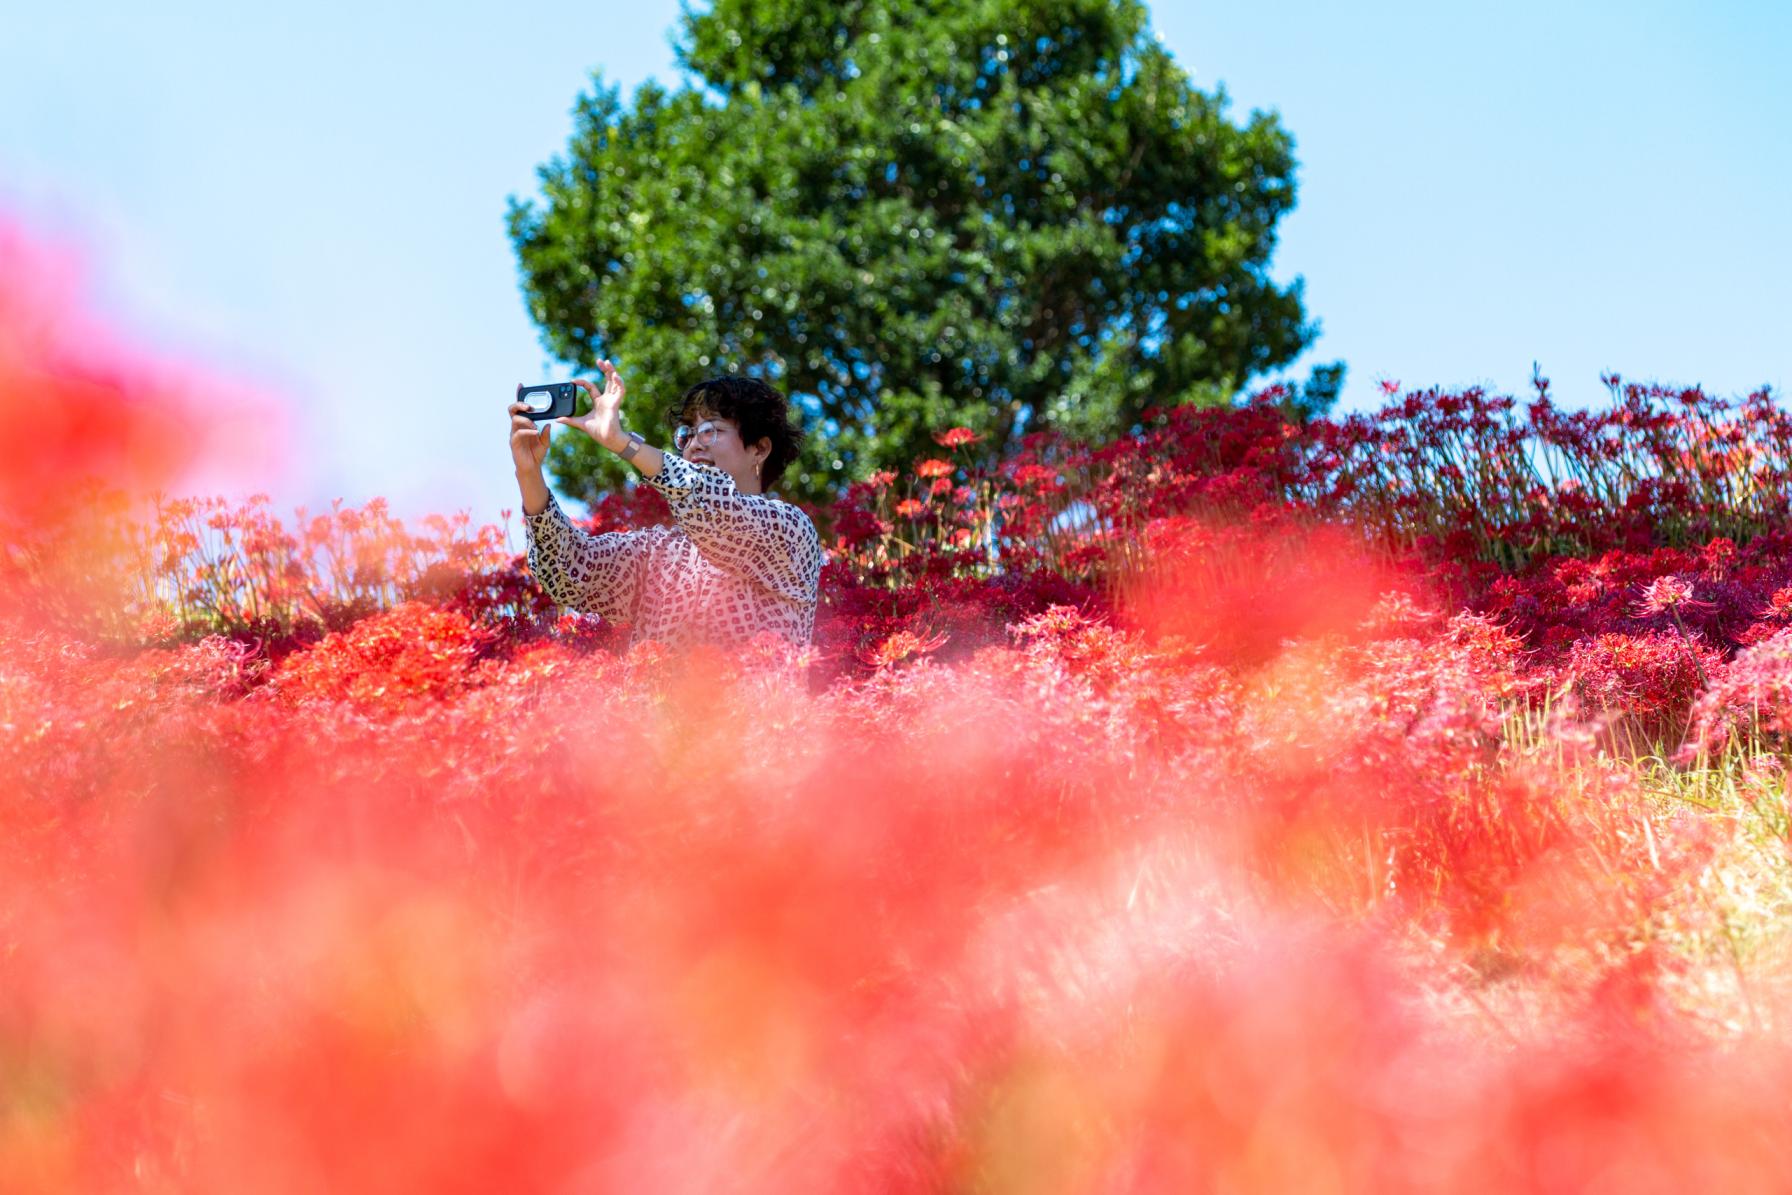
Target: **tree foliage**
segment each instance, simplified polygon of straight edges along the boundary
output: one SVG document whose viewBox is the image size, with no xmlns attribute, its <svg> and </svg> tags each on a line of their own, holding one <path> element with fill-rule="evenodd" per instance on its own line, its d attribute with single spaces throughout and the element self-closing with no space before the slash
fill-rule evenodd
<svg viewBox="0 0 1792 1195">
<path fill-rule="evenodd" d="M 583 371 L 605 356 L 622 364 L 631 385 L 625 420 L 662 444 L 664 408 L 695 380 L 729 370 L 767 378 L 797 404 L 811 441 L 779 489 L 787 496 L 820 499 L 854 479 L 928 451 L 932 428 L 971 426 L 997 451 L 1042 426 L 1095 438 L 1125 432 L 1146 405 L 1225 401 L 1251 378 L 1292 361 L 1316 335 L 1303 310 L 1301 280 L 1279 286 L 1267 274 L 1278 222 L 1295 202 L 1293 143 L 1273 113 L 1231 123 L 1224 91 L 1201 93 L 1150 32 L 1136 0 L 716 0 L 707 12 L 683 11 L 675 54 L 688 82 L 676 92 L 644 82 L 628 105 L 594 72 L 591 93 L 579 95 L 569 148 L 540 169 L 541 202 L 510 199 L 506 218 L 529 311 L 552 354 Z M 626 476 L 626 468 L 590 443 L 563 436 L 550 461 L 559 483 L 589 499 Z"/>
</svg>

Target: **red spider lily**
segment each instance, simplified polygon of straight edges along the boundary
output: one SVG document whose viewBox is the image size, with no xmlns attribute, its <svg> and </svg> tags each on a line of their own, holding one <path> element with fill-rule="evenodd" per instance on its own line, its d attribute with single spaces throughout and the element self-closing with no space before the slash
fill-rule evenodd
<svg viewBox="0 0 1792 1195">
<path fill-rule="evenodd" d="M 927 459 L 915 464 L 915 473 L 921 478 L 944 478 L 949 476 L 955 471 L 955 467 L 950 462 L 937 459 Z"/>
<path fill-rule="evenodd" d="M 1013 479 L 1016 485 L 1024 487 L 1046 487 L 1058 485 L 1060 479 L 1058 470 L 1048 466 L 1028 464 L 1020 466 L 1013 471 Z"/>
<path fill-rule="evenodd" d="M 1643 636 L 1609 633 L 1574 642 L 1561 674 L 1593 708 L 1613 711 L 1634 717 L 1648 735 L 1667 733 L 1684 719 L 1696 695 L 1706 686 L 1706 677 L 1723 663 L 1721 656 L 1707 644 L 1678 634 L 1653 632 Z"/>
<path fill-rule="evenodd" d="M 139 499 L 204 467 L 211 485 L 270 474 L 284 466 L 278 455 L 285 410 L 196 368 L 146 357 L 90 317 L 76 285 L 81 271 L 74 253 L 42 246 L 11 220 L 0 214 L 0 518 L 31 524 L 59 518 L 77 478 L 94 478 Z M 81 418 L 44 418 L 45 411 L 81 412 Z"/>
<path fill-rule="evenodd" d="M 904 499 L 896 504 L 895 512 L 898 516 L 911 519 L 921 517 L 926 511 L 926 506 L 922 501 L 915 499 Z"/>
<path fill-rule="evenodd" d="M 1243 664 L 1273 657 L 1289 637 L 1317 636 L 1358 627 L 1386 590 L 1396 587 L 1395 575 L 1346 535 L 1326 529 L 1269 531 L 1206 525 L 1189 520 L 1166 520 L 1147 528 L 1146 546 L 1154 564 L 1121 586 L 1127 618 L 1153 636 L 1181 635 L 1214 645 L 1217 659 Z"/>
<path fill-rule="evenodd" d="M 860 653 L 860 660 L 874 668 L 887 668 L 901 662 L 919 658 L 935 651 L 947 642 L 949 636 L 944 633 L 922 634 L 907 630 L 901 630 L 890 635 L 872 647 Z"/>
<path fill-rule="evenodd" d="M 1681 915 L 1698 856 L 1661 826 L 1654 867 L 1613 829 L 1637 814 L 1618 788 L 1564 811 L 1549 775 L 1494 771 L 1476 655 L 1509 650 L 1484 623 L 1462 623 L 1463 648 L 1417 639 L 1436 618 L 1412 598 L 1371 604 L 1380 639 L 1332 643 L 1317 634 L 1258 676 L 1217 666 L 1210 641 L 1136 636 L 1088 611 L 1050 604 L 956 666 L 903 667 L 946 651 L 943 631 L 900 627 L 866 652 L 871 679 L 820 693 L 728 652 L 580 656 L 551 641 L 467 666 L 471 635 L 412 606 L 280 666 L 314 696 L 300 702 L 215 645 L 102 673 L 41 638 L 0 637 L 8 710 L 45 733 L 3 741 L 17 796 L 0 799 L 0 901 L 10 941 L 0 1043 L 61 1083 L 54 1123 L 0 1138 L 0 1174 L 54 1189 L 91 1189 L 119 1156 L 183 1189 L 240 1189 L 251 1172 L 293 1186 L 558 1187 L 596 1173 L 598 1190 L 654 1189 L 728 1175 L 735 1190 L 826 1191 L 872 1175 L 881 1190 L 926 1190 L 938 1174 L 986 1185 L 1035 1163 L 1182 1176 L 1191 1138 L 1244 1175 L 1274 1140 L 1385 1190 L 1410 1164 L 1434 1181 L 1439 1127 L 1476 1175 L 1536 1146 L 1511 1101 L 1594 1123 L 1707 1106 L 1670 1050 L 1651 1050 L 1636 1066 L 1560 1060 L 1567 1043 L 1605 1040 L 1572 1024 L 1542 1029 L 1525 1068 L 1484 1045 L 1485 1027 L 1414 1022 L 1417 988 L 1376 939 L 1290 929 L 1323 907 L 1375 909 L 1394 925 L 1447 925 L 1453 957 L 1606 949 L 1652 918 Z M 1658 978 L 1607 967 L 1562 985 L 1598 1006 L 1650 1009 Z M 1534 1093 L 1544 1058 L 1557 1085 L 1625 1076 L 1621 1108 Z M 1662 1145 L 1650 1162 L 1674 1174 L 1692 1164 Z M 1461 1083 L 1459 1110 L 1439 1112 L 1438 1085 Z M 776 759 L 757 749 L 770 718 L 782 734 Z M 618 751 L 662 772 L 616 772 Z M 1284 1175 L 1251 1170 L 1250 1186 L 1278 1189 Z M 444 1116 L 476 1127 L 442 1138 Z"/>
<path fill-rule="evenodd" d="M 1682 760 L 1700 752 L 1713 753 L 1735 739 L 1751 736 L 1771 749 L 1781 749 L 1792 740 L 1792 629 L 1780 629 L 1740 652 L 1692 707 L 1692 727 Z"/>
<path fill-rule="evenodd" d="M 1651 617 L 1666 613 L 1681 613 L 1713 609 L 1713 603 L 1695 599 L 1693 583 L 1675 576 L 1658 577 L 1647 586 L 1637 606 L 1638 617 Z"/>
<path fill-rule="evenodd" d="M 935 441 L 943 447 L 955 448 L 978 442 L 982 439 L 980 435 L 965 427 L 955 427 L 934 434 Z"/>
<path fill-rule="evenodd" d="M 358 622 L 347 631 L 330 635 L 307 650 L 290 656 L 269 678 L 270 692 L 292 701 L 326 699 L 365 704 L 390 711 L 401 699 L 450 697 L 476 684 L 472 666 L 494 645 L 495 634 L 473 626 L 466 616 L 413 602 Z"/>
</svg>

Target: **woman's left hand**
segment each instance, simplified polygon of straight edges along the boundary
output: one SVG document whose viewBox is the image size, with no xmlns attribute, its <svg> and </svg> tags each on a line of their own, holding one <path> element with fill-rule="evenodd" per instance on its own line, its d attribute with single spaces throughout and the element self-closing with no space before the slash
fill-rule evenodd
<svg viewBox="0 0 1792 1195">
<path fill-rule="evenodd" d="M 554 422 L 583 430 L 611 451 L 618 451 L 627 446 L 628 438 L 622 427 L 620 413 L 620 406 L 626 390 L 615 367 L 607 359 L 598 361 L 598 367 L 604 373 L 606 383 L 601 392 L 591 380 L 574 379 L 575 383 L 592 396 L 593 410 L 584 416 L 558 417 Z"/>
</svg>

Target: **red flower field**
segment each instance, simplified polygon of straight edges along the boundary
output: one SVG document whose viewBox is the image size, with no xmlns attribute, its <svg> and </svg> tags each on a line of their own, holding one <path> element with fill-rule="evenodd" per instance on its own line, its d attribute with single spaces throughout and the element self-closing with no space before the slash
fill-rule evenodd
<svg viewBox="0 0 1792 1195">
<path fill-rule="evenodd" d="M 1792 1189 L 1779 1097 L 1791 1082 L 1787 758 L 1792 755 L 1792 419 L 1766 390 L 1738 401 L 1608 379 L 1608 406 L 1562 412 L 1539 377 L 1533 399 L 1392 387 L 1381 412 L 1298 423 L 1272 387 L 1235 408 L 1154 410 L 1133 438 L 1093 447 L 1036 435 L 1018 458 L 992 459 L 968 429 L 938 429 L 938 455 L 858 484 L 815 518 L 828 548 L 815 646 L 673 652 L 552 604 L 527 574 L 515 533 L 439 517 L 407 529 L 377 501 L 295 516 L 158 493 L 192 463 L 180 391 L 137 388 L 127 364 L 69 356 L 49 274 L 16 237 L 0 240 L 0 522 L 0 1191 L 1098 1192 L 1773 1191 Z M 110 416 L 101 435 L 40 434 L 42 404 L 85 406 L 99 393 Z M 648 490 L 607 498 L 592 527 L 638 526 L 669 515 Z"/>
</svg>

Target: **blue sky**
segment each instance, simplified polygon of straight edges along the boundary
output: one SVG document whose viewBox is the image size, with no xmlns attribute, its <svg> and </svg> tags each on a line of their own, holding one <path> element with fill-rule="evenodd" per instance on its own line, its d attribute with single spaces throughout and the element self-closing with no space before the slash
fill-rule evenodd
<svg viewBox="0 0 1792 1195">
<path fill-rule="evenodd" d="M 89 301 L 130 341 L 152 352 L 196 358 L 275 393 L 295 411 L 292 474 L 224 495 L 269 490 L 277 513 L 385 496 L 402 518 L 467 510 L 478 524 L 517 504 L 503 409 L 515 383 L 563 379 L 525 315 L 502 219 L 507 195 L 536 195 L 536 167 L 566 147 L 574 99 L 597 69 L 627 97 L 648 76 L 678 87 L 671 46 L 678 0 L 637 0 L 629 5 L 446 3 L 425 7 L 320 1 L 297 10 L 216 2 L 129 6 L 65 0 L 10 16 L 0 46 L 0 208 L 87 252 Z M 1537 360 L 1567 406 L 1602 402 L 1601 371 L 1732 392 L 1792 384 L 1792 235 L 1782 214 L 1792 196 L 1792 86 L 1784 75 L 1792 6 L 1735 0 L 1472 4 L 1164 1 L 1150 7 L 1152 27 L 1204 90 L 1223 83 L 1238 121 L 1255 108 L 1276 108 L 1297 142 L 1299 207 L 1284 223 L 1274 274 L 1305 277 L 1307 305 L 1324 332 L 1291 373 L 1341 357 L 1350 367 L 1342 409 L 1376 406 L 1380 379 L 1522 391 Z M 630 382 L 669 397 L 702 373 Z"/>
</svg>

